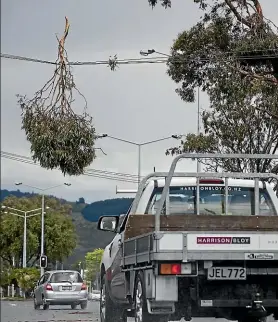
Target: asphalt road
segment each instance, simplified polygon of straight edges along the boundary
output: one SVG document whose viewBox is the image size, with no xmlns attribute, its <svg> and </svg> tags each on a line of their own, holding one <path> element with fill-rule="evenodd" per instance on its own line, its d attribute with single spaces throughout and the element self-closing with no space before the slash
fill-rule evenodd
<svg viewBox="0 0 278 322">
<path fill-rule="evenodd" d="M 1 322 L 90 322 L 100 322 L 99 315 L 98 302 L 89 302 L 86 310 L 73 310 L 68 306 L 53 306 L 48 310 L 34 310 L 32 301 L 17 302 L 1 301 Z M 227 322 L 226 320 L 220 319 L 193 319 L 193 322 Z M 135 320 L 130 317 L 129 322 L 133 322 Z M 269 322 L 274 321 L 273 319 L 269 319 Z"/>
<path fill-rule="evenodd" d="M 67 322 L 90 322 L 98 322 L 100 321 L 99 317 L 98 302 L 88 302 L 88 306 L 86 310 L 77 309 L 73 310 L 68 306 L 53 306 L 48 310 L 34 310 L 33 305 L 33 301 L 10 301 L 1 301 L 1 322 Z"/>
</svg>

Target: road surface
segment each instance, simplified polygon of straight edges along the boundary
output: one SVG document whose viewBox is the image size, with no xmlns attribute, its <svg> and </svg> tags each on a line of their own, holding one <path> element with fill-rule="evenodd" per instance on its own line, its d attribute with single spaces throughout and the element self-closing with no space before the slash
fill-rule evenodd
<svg viewBox="0 0 278 322">
<path fill-rule="evenodd" d="M 34 310 L 32 301 L 17 301 L 19 302 L 11 301 L 1 301 L 1 322 L 100 322 L 98 305 L 100 304 L 97 302 L 89 302 L 86 310 L 73 310 L 68 306 L 56 306 L 50 307 L 50 309 L 45 311 L 41 309 L 42 310 Z M 220 319 L 193 319 L 193 322 L 227 322 L 226 320 Z M 130 317 L 128 322 L 132 322 L 135 320 Z M 273 319 L 269 319 L 269 321 L 273 321 Z"/>
</svg>

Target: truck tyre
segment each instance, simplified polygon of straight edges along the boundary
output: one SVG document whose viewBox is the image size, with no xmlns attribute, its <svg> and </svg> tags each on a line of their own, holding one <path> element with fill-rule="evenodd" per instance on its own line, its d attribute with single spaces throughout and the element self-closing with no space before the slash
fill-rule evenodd
<svg viewBox="0 0 278 322">
<path fill-rule="evenodd" d="M 37 300 L 35 296 L 34 297 L 34 309 L 37 310 L 41 307 L 40 306 L 37 302 Z"/>
<path fill-rule="evenodd" d="M 134 303 L 135 305 L 135 322 L 168 322 L 169 320 L 169 316 L 167 315 L 156 315 L 150 314 L 148 313 L 146 296 L 145 295 L 145 291 L 144 276 L 142 272 L 138 272 L 135 283 Z"/>
<path fill-rule="evenodd" d="M 101 282 L 100 306 L 100 314 L 101 322 L 127 322 L 127 317 L 125 313 L 124 315 L 124 310 L 117 307 L 115 305 L 112 301 L 110 297 L 109 292 L 107 289 L 105 279 L 105 275 L 104 275 Z"/>
<path fill-rule="evenodd" d="M 49 308 L 49 302 L 48 304 L 43 296 L 43 310 L 48 310 Z"/>
<path fill-rule="evenodd" d="M 80 304 L 82 310 L 87 308 L 87 301 L 83 302 Z"/>
</svg>

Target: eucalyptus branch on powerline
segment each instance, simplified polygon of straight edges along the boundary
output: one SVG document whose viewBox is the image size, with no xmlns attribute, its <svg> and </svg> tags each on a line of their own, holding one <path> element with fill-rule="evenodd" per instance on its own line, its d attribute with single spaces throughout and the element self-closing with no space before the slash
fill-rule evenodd
<svg viewBox="0 0 278 322">
<path fill-rule="evenodd" d="M 37 91 L 32 99 L 29 99 L 25 96 L 17 95 L 19 104 L 22 110 L 22 127 L 25 131 L 28 140 L 31 144 L 31 149 L 33 160 L 38 161 L 43 168 L 52 169 L 57 168 L 61 170 L 63 174 L 74 175 L 79 175 L 83 173 L 85 168 L 92 163 L 96 156 L 94 145 L 96 139 L 95 130 L 92 124 L 92 117 L 86 112 L 87 108 L 87 103 L 85 98 L 76 86 L 71 70 L 71 66 L 68 63 L 68 57 L 65 48 L 65 41 L 68 35 L 69 29 L 69 23 L 66 16 L 66 21 L 64 34 L 58 42 L 58 56 L 55 69 L 54 74 L 41 89 Z M 84 103 L 83 113 L 79 115 L 73 110 L 73 104 L 76 99 L 73 94 L 76 94 L 83 99 Z"/>
</svg>

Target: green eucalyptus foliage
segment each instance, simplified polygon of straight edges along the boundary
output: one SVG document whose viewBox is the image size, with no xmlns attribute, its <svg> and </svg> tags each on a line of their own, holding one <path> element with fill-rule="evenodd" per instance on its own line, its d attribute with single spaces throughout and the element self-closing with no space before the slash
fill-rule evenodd
<svg viewBox="0 0 278 322">
<path fill-rule="evenodd" d="M 39 99 L 29 100 L 20 95 L 18 101 L 22 110 L 22 127 L 25 131 L 27 139 L 31 144 L 31 149 L 33 160 L 38 161 L 43 168 L 50 169 L 60 169 L 63 174 L 74 175 L 79 175 L 84 173 L 84 169 L 92 163 L 95 158 L 94 142 L 96 137 L 94 128 L 91 123 L 92 119 L 85 113 L 82 115 L 77 115 L 69 111 L 61 109 L 56 111 L 46 109 L 45 101 L 41 96 Z"/>
<path fill-rule="evenodd" d="M 18 101 L 22 111 L 22 127 L 25 131 L 27 139 L 31 144 L 31 150 L 34 161 L 38 161 L 43 168 L 50 169 L 60 169 L 63 174 L 74 175 L 79 175 L 84 173 L 85 167 L 89 166 L 95 158 L 95 152 L 94 145 L 96 137 L 94 128 L 92 124 L 92 118 L 86 113 L 87 105 L 87 101 L 77 88 L 73 77 L 65 48 L 64 49 L 65 40 L 68 34 L 69 26 L 67 17 L 64 35 L 59 41 L 58 51 L 59 53 L 54 73 L 50 80 L 38 91 L 37 91 L 32 99 L 25 98 L 27 96 L 17 95 Z M 75 113 L 72 106 L 76 101 L 75 92 L 85 101 L 85 106 L 82 114 Z"/>
<path fill-rule="evenodd" d="M 204 16 L 191 28 L 179 34 L 174 43 L 171 50 L 171 56 L 168 61 L 168 75 L 180 86 L 175 90 L 184 102 L 194 102 L 197 87 L 208 94 L 210 103 L 209 109 L 202 111 L 203 131 L 200 135 L 188 134 L 180 146 L 168 150 L 167 154 L 176 154 L 184 152 L 252 153 L 276 153 L 278 146 L 278 29 L 273 23 L 263 16 L 259 1 L 255 0 L 191 0 L 198 4 Z M 227 171 L 255 171 L 266 172 L 273 168 L 275 162 L 260 160 L 255 161 L 229 160 L 222 162 L 218 160 L 204 162 L 210 170 L 217 170 L 221 168 Z M 169 7 L 171 2 L 160 0 L 161 4 L 165 7 Z M 160 1 L 148 0 L 151 5 L 155 5 Z"/>
</svg>

